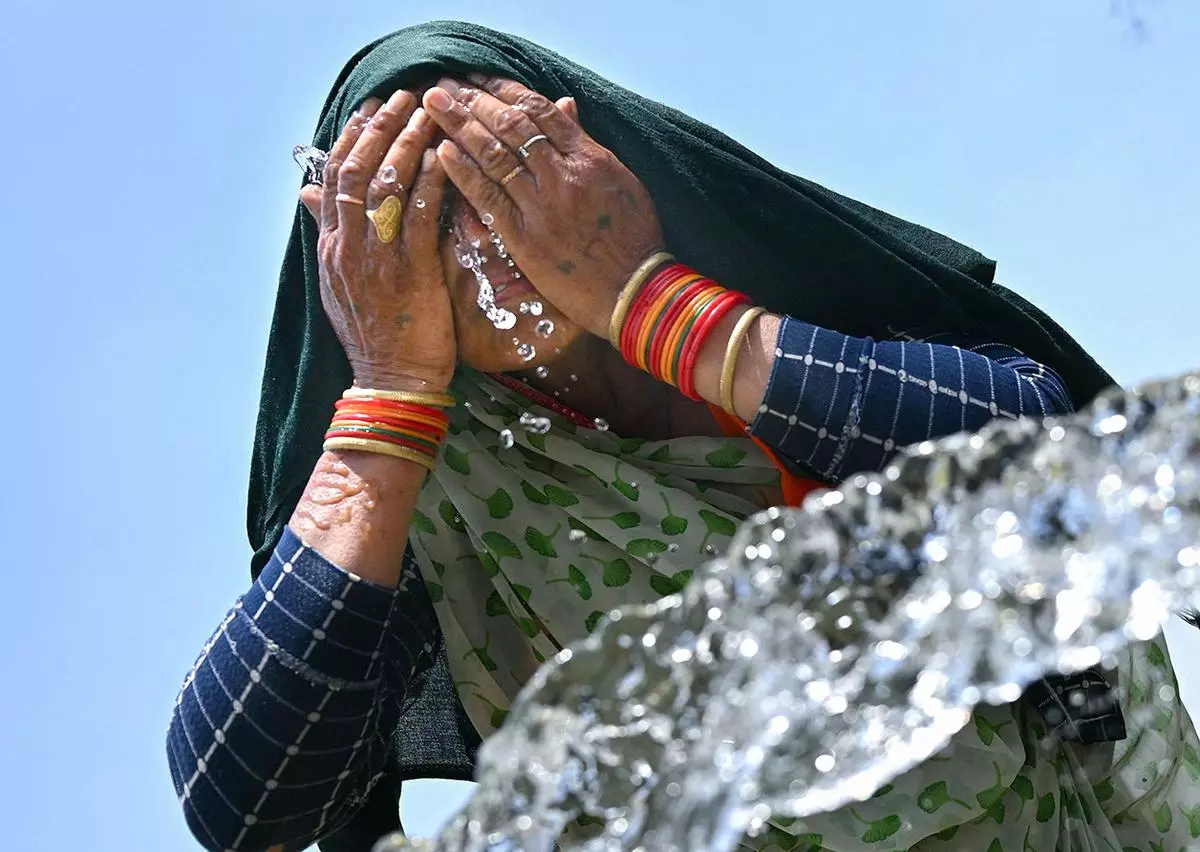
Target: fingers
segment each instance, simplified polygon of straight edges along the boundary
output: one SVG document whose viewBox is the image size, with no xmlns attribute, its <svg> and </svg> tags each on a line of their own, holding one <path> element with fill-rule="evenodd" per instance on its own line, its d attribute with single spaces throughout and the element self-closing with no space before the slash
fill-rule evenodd
<svg viewBox="0 0 1200 852">
<path fill-rule="evenodd" d="M 377 99 L 367 99 L 350 119 L 340 137 L 335 143 L 328 156 L 323 177 L 323 195 L 321 209 L 321 227 L 329 231 L 338 227 L 338 215 L 336 197 L 338 193 L 339 174 L 342 162 L 353 147 L 366 126 L 366 122 L 377 110 L 382 103 Z"/>
<path fill-rule="evenodd" d="M 556 148 L 563 153 L 573 151 L 587 138 L 580 127 L 547 98 L 512 80 L 470 73 L 467 79 L 481 87 L 501 101 L 521 111 L 530 118 L 543 134 L 547 135 Z"/>
<path fill-rule="evenodd" d="M 403 228 L 412 263 L 422 273 L 435 271 L 438 263 L 439 225 L 446 180 L 446 173 L 437 154 L 433 150 L 425 149 L 421 155 L 420 170 L 413 183 L 410 203 L 406 206 Z"/>
<path fill-rule="evenodd" d="M 483 125 L 490 133 L 510 150 L 520 154 L 521 147 L 532 139 L 544 135 L 541 130 L 522 110 L 512 107 L 480 89 L 462 85 L 453 80 L 443 79 L 437 85 L 451 94 L 469 111 L 469 115 Z M 536 176 L 545 175 L 548 170 L 561 168 L 561 157 L 552 144 L 535 142 L 521 158 L 524 165 Z M 473 153 L 468 146 L 468 152 Z"/>
<path fill-rule="evenodd" d="M 495 230 L 503 234 L 513 234 L 517 229 L 520 219 L 514 199 L 494 181 L 485 174 L 479 165 L 451 140 L 445 140 L 437 147 L 437 155 L 449 179 L 472 206 L 489 228 L 495 222 Z"/>
<path fill-rule="evenodd" d="M 367 195 L 368 206 L 373 208 L 387 195 L 399 194 L 402 200 L 407 200 L 411 194 L 408 190 L 413 184 L 422 161 L 422 153 L 430 147 L 438 128 L 423 108 L 417 107 L 404 128 L 395 139 L 386 153 L 379 168 L 372 177 Z"/>
<path fill-rule="evenodd" d="M 321 213 L 323 193 L 323 188 L 317 184 L 307 184 L 300 192 L 300 201 L 312 217 L 319 223 L 321 220 Z"/>
<path fill-rule="evenodd" d="M 578 106 L 575 98 L 570 96 L 561 98 L 555 102 L 555 106 L 576 124 L 581 126 L 578 110 Z"/>
<path fill-rule="evenodd" d="M 497 185 L 502 180 L 507 182 L 506 189 L 516 195 L 535 186 L 529 174 L 522 174 L 526 169 L 516 154 L 487 127 L 444 89 L 436 86 L 425 93 L 424 103 L 433 119 L 437 122 L 460 151 L 465 151 L 478 165 L 480 172 Z M 447 172 L 454 178 L 447 164 Z"/>
<path fill-rule="evenodd" d="M 366 202 L 368 186 L 379 170 L 384 156 L 407 125 L 416 105 L 416 97 L 404 90 L 398 90 L 374 114 L 368 127 L 364 129 L 339 168 L 337 194 Z M 361 223 L 365 211 L 352 209 L 357 205 L 342 203 L 340 223 L 344 225 L 351 221 Z"/>
</svg>

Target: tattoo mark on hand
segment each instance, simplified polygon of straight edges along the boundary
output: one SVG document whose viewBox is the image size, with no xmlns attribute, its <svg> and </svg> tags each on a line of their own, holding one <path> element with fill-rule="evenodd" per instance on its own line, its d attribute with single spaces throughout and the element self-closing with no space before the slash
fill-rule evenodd
<svg viewBox="0 0 1200 852">
<path fill-rule="evenodd" d="M 606 231 L 611 229 L 613 222 L 611 215 L 607 213 L 601 213 L 597 220 L 597 229 L 601 231 Z"/>
<path fill-rule="evenodd" d="M 398 328 L 403 329 L 407 327 L 411 323 L 413 318 L 410 314 L 400 314 L 395 319 L 395 323 Z"/>
<path fill-rule="evenodd" d="M 557 264 L 556 268 L 565 275 L 571 275 L 576 271 L 576 266 L 571 260 L 565 260 Z"/>
</svg>

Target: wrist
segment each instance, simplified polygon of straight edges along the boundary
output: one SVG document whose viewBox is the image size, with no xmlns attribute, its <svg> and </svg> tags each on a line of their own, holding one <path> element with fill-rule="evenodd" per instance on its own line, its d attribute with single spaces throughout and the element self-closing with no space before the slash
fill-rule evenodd
<svg viewBox="0 0 1200 852">
<path fill-rule="evenodd" d="M 447 393 L 454 372 L 443 373 L 423 371 L 421 374 L 355 367 L 354 372 L 354 386 L 358 388 L 385 391 L 394 391 L 414 393 Z"/>
</svg>

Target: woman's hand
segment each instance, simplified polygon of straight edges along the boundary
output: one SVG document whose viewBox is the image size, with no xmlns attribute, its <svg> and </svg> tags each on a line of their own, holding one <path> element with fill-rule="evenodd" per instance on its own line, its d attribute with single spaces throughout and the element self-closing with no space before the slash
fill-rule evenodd
<svg viewBox="0 0 1200 852">
<path fill-rule="evenodd" d="M 498 233 L 524 273 L 541 294 L 569 318 L 595 334 L 607 337 L 609 321 L 621 290 L 640 263 L 663 246 L 662 230 L 652 201 L 645 187 L 612 153 L 591 139 L 568 113 L 575 108 L 571 98 L 557 104 L 513 81 L 475 77 L 480 87 L 444 80 L 424 94 L 424 105 L 449 138 L 437 151 L 448 176 L 480 215 Z"/>
<path fill-rule="evenodd" d="M 438 227 L 446 175 L 430 146 L 438 129 L 410 92 L 397 91 L 385 105 L 376 99 L 366 101 L 349 123 L 329 154 L 322 187 L 308 186 L 301 193 L 302 201 L 319 223 L 320 292 L 323 306 L 352 366 L 356 382 L 363 387 L 397 390 L 445 390 L 455 370 L 456 348 L 450 302 L 438 249 Z"/>
</svg>

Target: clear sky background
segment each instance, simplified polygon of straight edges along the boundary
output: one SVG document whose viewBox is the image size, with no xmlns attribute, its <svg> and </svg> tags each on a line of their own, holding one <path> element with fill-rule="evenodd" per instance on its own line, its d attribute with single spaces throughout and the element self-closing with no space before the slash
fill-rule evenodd
<svg viewBox="0 0 1200 852">
<path fill-rule="evenodd" d="M 299 177 L 290 148 L 309 138 L 328 87 L 349 54 L 382 33 L 429 18 L 462 18 L 525 34 L 633 88 L 709 121 L 788 170 L 953 235 L 999 260 L 999 277 L 1048 309 L 1126 383 L 1199 365 L 1200 167 L 1197 163 L 1200 5 L 1188 0 L 1146 0 L 1144 37 L 1106 0 L 935 0 L 814 2 L 462 0 L 452 4 L 228 0 L 197 3 L 4 1 L 0 41 L 0 111 L 6 155 L 0 193 L 0 361 L 4 366 L 0 407 L 9 434 L 0 490 L 0 560 L 8 604 L 0 621 L 0 802 L 5 848 L 27 852 L 172 852 L 193 849 L 169 781 L 163 738 L 176 689 L 201 645 L 249 578 L 244 508 L 250 447 L 270 312 Z M 453 785 L 415 785 L 404 804 L 410 828 L 428 833 L 462 793 Z M 1200 634 L 1178 629 L 1169 634 L 1192 707 L 1200 709 Z"/>
</svg>

